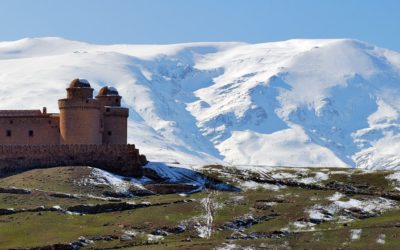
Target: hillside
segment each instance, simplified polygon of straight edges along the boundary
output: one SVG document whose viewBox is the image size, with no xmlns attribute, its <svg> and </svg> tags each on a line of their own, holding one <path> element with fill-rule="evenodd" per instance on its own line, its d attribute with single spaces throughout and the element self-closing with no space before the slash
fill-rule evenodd
<svg viewBox="0 0 400 250">
<path fill-rule="evenodd" d="M 105 85 L 115 86 L 123 97 L 123 104 L 130 108 L 129 129 L 129 142 L 134 143 L 151 161 L 190 164 L 220 163 L 238 165 L 258 165 L 312 167 L 354 167 L 372 169 L 400 169 L 400 101 L 400 54 L 356 40 L 291 40 L 280 42 L 257 44 L 231 43 L 200 43 L 161 45 L 97 45 L 55 38 L 28 38 L 17 41 L 0 42 L 0 109 L 48 107 L 49 112 L 58 112 L 56 100 L 64 96 L 68 82 L 77 77 L 88 79 L 96 89 Z"/>
<path fill-rule="evenodd" d="M 345 169 L 305 168 L 288 168 L 203 166 L 197 172 L 190 168 L 182 168 L 152 163 L 145 167 L 146 176 L 140 179 L 121 177 L 92 167 L 63 167 L 33 170 L 0 179 L 0 249 L 204 249 L 395 249 L 400 243 L 400 212 L 399 208 L 400 194 L 400 177 L 398 172 Z"/>
</svg>

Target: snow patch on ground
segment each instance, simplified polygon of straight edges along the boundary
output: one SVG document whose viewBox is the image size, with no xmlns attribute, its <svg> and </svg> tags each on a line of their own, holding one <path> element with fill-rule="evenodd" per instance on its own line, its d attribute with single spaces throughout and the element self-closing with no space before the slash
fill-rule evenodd
<svg viewBox="0 0 400 250">
<path fill-rule="evenodd" d="M 388 180 L 392 181 L 394 185 L 396 185 L 395 189 L 398 191 L 400 191 L 400 171 L 399 171 L 397 172 L 396 172 L 392 174 L 386 176 L 385 178 Z"/>
<path fill-rule="evenodd" d="M 319 205 L 315 205 L 307 210 L 310 219 L 314 220 L 323 221 L 330 221 L 335 219 L 339 219 L 339 221 L 349 221 L 353 219 L 350 215 L 341 215 L 342 211 L 345 211 L 351 209 L 356 209 L 360 211 L 365 214 L 379 214 L 393 208 L 397 207 L 397 203 L 396 201 L 380 197 L 376 198 L 366 198 L 362 200 L 358 199 L 351 198 L 346 201 L 339 201 L 344 196 L 340 193 L 336 193 L 327 199 L 333 201 L 330 205 L 326 206 Z"/>
<path fill-rule="evenodd" d="M 321 172 L 316 172 L 314 176 L 302 178 L 304 176 L 309 173 L 305 171 L 297 171 L 296 174 L 284 172 L 280 172 L 272 174 L 271 177 L 278 180 L 287 180 L 287 179 L 301 183 L 306 184 L 316 184 L 329 179 L 329 174 Z"/>
<path fill-rule="evenodd" d="M 385 244 L 386 243 L 385 238 L 386 240 L 386 235 L 384 234 L 380 234 L 377 239 L 376 242 L 379 244 Z"/>
<path fill-rule="evenodd" d="M 247 246 L 245 247 L 230 243 L 223 243 L 223 245 L 221 246 L 216 247 L 215 250 L 252 250 L 257 249 L 257 248 L 249 246 Z"/>
<path fill-rule="evenodd" d="M 334 201 L 334 203 L 333 204 L 339 208 L 349 209 L 350 208 L 357 208 L 363 211 L 368 212 L 383 212 L 394 207 L 397 203 L 395 201 L 384 198 L 378 197 L 380 198 L 373 198 L 362 200 L 354 199 L 352 198 L 347 201 Z"/>
<path fill-rule="evenodd" d="M 249 180 L 251 181 L 245 181 L 241 183 L 240 182 L 240 187 L 244 189 L 244 190 L 248 190 L 263 189 L 274 191 L 278 191 L 284 188 L 286 188 L 286 186 L 281 185 L 277 185 L 265 183 L 261 183 L 253 181 Z"/>
<path fill-rule="evenodd" d="M 393 180 L 397 182 L 400 182 L 400 172 L 396 172 L 394 173 L 387 176 L 386 175 L 386 179 Z"/>
<path fill-rule="evenodd" d="M 314 177 L 309 177 L 300 179 L 299 182 L 305 184 L 316 184 L 322 181 L 330 179 L 329 178 L 329 174 L 324 173 L 320 172 L 317 172 Z"/>
<path fill-rule="evenodd" d="M 326 199 L 330 200 L 328 201 L 337 201 L 344 197 L 345 195 L 339 192 L 334 192 L 336 193 Z"/>
<path fill-rule="evenodd" d="M 362 229 L 351 229 L 350 232 L 350 239 L 351 241 L 358 240 L 360 239 L 362 231 Z"/>
<path fill-rule="evenodd" d="M 147 234 L 147 241 L 151 243 L 154 243 L 159 242 L 165 239 L 163 238 L 165 237 L 158 235 Z"/>
<path fill-rule="evenodd" d="M 201 199 L 200 202 L 204 210 L 204 214 L 200 219 L 199 217 L 198 223 L 195 227 L 198 233 L 198 237 L 208 239 L 211 237 L 212 233 L 213 222 L 215 209 L 218 207 L 216 203 L 212 198 L 212 192 L 208 197 Z"/>
<path fill-rule="evenodd" d="M 315 224 L 310 222 L 302 221 L 294 221 L 296 222 L 291 222 L 288 227 L 281 229 L 283 231 L 314 231 L 315 229 Z"/>
<path fill-rule="evenodd" d="M 77 182 L 79 186 L 80 185 L 86 186 L 87 185 L 101 186 L 103 185 L 108 186 L 112 188 L 114 192 L 121 193 L 128 193 L 130 187 L 134 187 L 137 189 L 145 189 L 142 184 L 143 180 L 133 178 L 129 178 L 113 174 L 109 172 L 96 168 L 88 167 L 91 171 L 89 176 L 86 176 Z"/>
<path fill-rule="evenodd" d="M 277 179 L 292 179 L 296 180 L 298 177 L 299 176 L 291 173 L 282 172 L 278 172 L 280 173 L 274 173 L 272 176 L 272 178 Z"/>
</svg>

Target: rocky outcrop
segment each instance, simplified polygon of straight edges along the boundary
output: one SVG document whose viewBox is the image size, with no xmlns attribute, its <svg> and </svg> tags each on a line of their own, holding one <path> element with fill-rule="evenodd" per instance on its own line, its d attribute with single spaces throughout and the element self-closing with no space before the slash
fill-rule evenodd
<svg viewBox="0 0 400 250">
<path fill-rule="evenodd" d="M 0 193 L 18 194 L 30 194 L 32 193 L 31 190 L 27 189 L 15 188 L 4 188 L 0 187 Z"/>
<path fill-rule="evenodd" d="M 200 187 L 194 184 L 184 184 L 186 183 L 178 184 L 172 184 L 162 183 L 160 184 L 150 184 L 143 186 L 147 189 L 155 193 L 159 194 L 163 194 L 182 193 L 191 193 L 197 190 L 200 190 Z"/>
</svg>

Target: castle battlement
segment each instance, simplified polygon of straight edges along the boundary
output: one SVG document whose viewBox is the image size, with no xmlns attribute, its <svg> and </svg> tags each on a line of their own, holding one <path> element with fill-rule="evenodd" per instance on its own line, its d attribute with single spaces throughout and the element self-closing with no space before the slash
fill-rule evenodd
<svg viewBox="0 0 400 250">
<path fill-rule="evenodd" d="M 40 167 L 86 165 L 100 168 L 124 175 L 140 176 L 142 172 L 141 167 L 147 162 L 145 156 L 141 155 L 134 145 L 127 144 L 127 119 L 129 115 L 128 108 L 121 107 L 121 97 L 116 89 L 112 87 L 103 87 L 95 98 L 93 98 L 93 89 L 87 80 L 79 79 L 74 79 L 67 89 L 67 97 L 58 101 L 60 114 L 48 114 L 45 107 L 41 110 L 0 110 L 0 176 L 8 171 L 16 170 L 20 171 Z"/>
</svg>

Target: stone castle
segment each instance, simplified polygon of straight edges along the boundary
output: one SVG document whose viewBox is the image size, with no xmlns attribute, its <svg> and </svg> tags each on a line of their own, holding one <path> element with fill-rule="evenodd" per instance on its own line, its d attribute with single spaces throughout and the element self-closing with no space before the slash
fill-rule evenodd
<svg viewBox="0 0 400 250">
<path fill-rule="evenodd" d="M 128 108 L 121 107 L 121 97 L 116 89 L 112 87 L 103 87 L 93 99 L 93 89 L 88 81 L 83 79 L 74 79 L 67 89 L 67 97 L 58 101 L 60 113 L 47 113 L 46 108 L 39 110 L 0 110 L 0 176 L 13 172 L 42 167 L 83 165 L 97 167 L 123 175 L 142 176 L 142 166 L 147 162 L 145 156 L 141 155 L 134 145 L 127 144 L 127 120 L 129 113 Z"/>
</svg>

